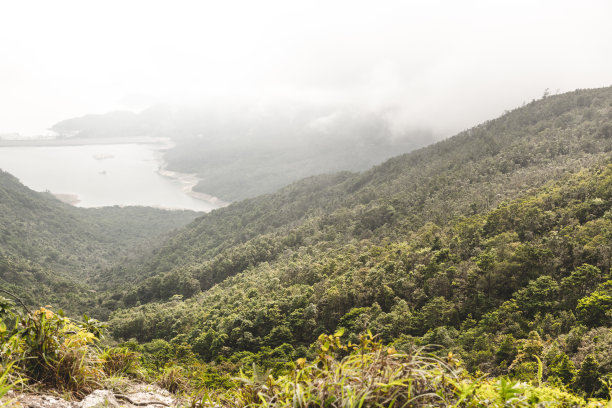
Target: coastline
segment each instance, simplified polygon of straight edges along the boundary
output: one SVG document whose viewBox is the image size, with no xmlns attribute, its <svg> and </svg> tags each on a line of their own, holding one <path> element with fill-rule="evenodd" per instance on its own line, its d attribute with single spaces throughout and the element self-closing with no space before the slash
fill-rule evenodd
<svg viewBox="0 0 612 408">
<path fill-rule="evenodd" d="M 155 149 L 156 155 L 159 165 L 157 172 L 160 176 L 168 178 L 181 184 L 181 190 L 186 194 L 195 199 L 209 203 L 218 208 L 225 207 L 231 203 L 222 200 L 212 195 L 194 191 L 193 188 L 197 185 L 200 180 L 196 173 L 185 173 L 169 170 L 167 169 L 168 164 L 163 157 L 163 152 L 174 147 L 175 143 L 169 138 L 163 140 L 165 144 Z"/>
<path fill-rule="evenodd" d="M 184 193 L 196 199 L 207 202 L 214 205 L 218 208 L 225 207 L 231 203 L 222 200 L 217 197 L 204 193 L 193 191 L 193 189 L 199 181 L 199 179 L 196 174 L 181 173 L 169 170 L 167 171 L 165 161 L 158 171 L 158 174 L 164 177 L 169 178 L 182 184 L 181 188 Z"/>
<path fill-rule="evenodd" d="M 163 157 L 164 152 L 174 147 L 175 143 L 169 138 L 143 136 L 143 137 L 82 138 L 52 139 L 22 139 L 6 140 L 0 139 L 0 148 L 23 147 L 52 147 L 85 146 L 131 144 L 148 145 L 154 153 L 154 157 L 158 164 L 157 174 L 178 184 L 183 193 L 195 199 L 206 203 L 215 208 L 220 208 L 231 204 L 212 195 L 194 191 L 193 188 L 197 185 L 200 180 L 195 173 L 183 173 L 167 169 L 167 163 Z M 65 203 L 75 206 L 82 200 L 77 194 L 48 191 L 57 199 Z M 94 157 L 97 161 L 110 158 L 106 156 Z"/>
<path fill-rule="evenodd" d="M 138 144 L 167 145 L 170 139 L 168 138 L 141 136 L 142 137 L 121 137 L 99 138 L 75 138 L 53 139 L 14 139 L 10 140 L 0 139 L 0 147 L 52 147 L 59 146 L 63 147 L 68 146 L 105 145 L 130 144 Z"/>
</svg>

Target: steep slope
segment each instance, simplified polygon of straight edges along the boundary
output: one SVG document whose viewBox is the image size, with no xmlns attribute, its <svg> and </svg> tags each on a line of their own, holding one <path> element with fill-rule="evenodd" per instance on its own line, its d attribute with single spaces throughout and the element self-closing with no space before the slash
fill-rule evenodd
<svg viewBox="0 0 612 408">
<path fill-rule="evenodd" d="M 387 239 L 380 243 L 364 240 L 347 242 L 320 242 L 285 251 L 272 263 L 261 263 L 186 301 L 176 298 L 167 303 L 155 303 L 113 313 L 110 323 L 115 336 L 146 341 L 161 338 L 191 350 L 205 360 L 257 361 L 261 364 L 270 364 L 271 355 L 301 357 L 319 334 L 344 328 L 353 342 L 357 334 L 367 328 L 378 334 L 385 342 L 398 339 L 398 345 L 436 344 L 461 355 L 469 369 L 511 375 L 526 380 L 535 378 L 537 368 L 533 354 L 546 363 L 546 376 L 554 376 L 559 359 L 570 358 L 571 366 L 579 367 L 590 353 L 597 362 L 600 376 L 612 372 L 609 350 L 612 345 L 612 276 L 609 271 L 612 255 L 612 157 L 608 156 L 602 163 L 539 188 L 519 199 L 505 202 L 484 213 L 456 219 L 441 228 L 430 222 L 400 239 Z"/>
<path fill-rule="evenodd" d="M 199 213 L 188 211 L 166 211 L 142 207 L 85 209 L 72 207 L 59 201 L 49 194 L 35 192 L 25 187 L 14 176 L 0 170 L 0 262 L 2 266 L 2 282 L 18 292 L 32 294 L 34 289 L 39 290 L 36 301 L 52 303 L 54 298 L 63 299 L 61 294 L 71 287 L 81 287 L 94 271 L 109 267 L 147 244 L 151 240 L 193 220 Z M 37 283 L 47 285 L 36 289 Z M 58 296 L 50 296 L 52 292 Z"/>
<path fill-rule="evenodd" d="M 357 341 L 357 334 L 368 329 L 406 349 L 414 345 L 439 344 L 443 355 L 450 351 L 460 355 L 469 369 L 534 381 L 541 375 L 566 386 L 578 386 L 572 381 L 579 366 L 597 366 L 593 381 L 611 371 L 612 283 L 610 273 L 612 254 L 612 88 L 573 92 L 537 101 L 436 145 L 393 159 L 365 173 L 315 177 L 298 182 L 274 194 L 242 202 L 202 217 L 172 237 L 146 264 L 122 271 L 135 276 L 136 271 L 154 275 L 123 294 L 123 304 L 150 303 L 114 312 L 109 322 L 116 337 L 165 344 L 177 353 L 193 352 L 203 359 L 273 367 L 274 358 L 289 359 L 304 356 L 317 336 L 344 327 L 350 341 Z M 538 374 L 537 357 L 543 362 L 543 374 Z"/>
<path fill-rule="evenodd" d="M 366 239 L 375 241 L 401 239 L 429 222 L 441 225 L 458 216 L 474 214 L 489 210 L 503 200 L 521 195 L 551 179 L 592 164 L 612 150 L 612 87 L 592 90 L 581 90 L 536 101 L 437 144 L 392 159 L 362 174 L 345 173 L 309 178 L 282 189 L 277 193 L 243 201 L 205 215 L 170 239 L 145 262 L 138 265 L 125 265 L 119 270 L 109 271 L 99 278 L 109 283 L 119 275 L 133 282 L 141 277 L 152 276 L 149 280 L 125 295 L 126 304 L 168 298 L 174 294 L 189 296 L 261 262 L 271 262 L 284 251 L 323 242 L 344 243 Z"/>
</svg>

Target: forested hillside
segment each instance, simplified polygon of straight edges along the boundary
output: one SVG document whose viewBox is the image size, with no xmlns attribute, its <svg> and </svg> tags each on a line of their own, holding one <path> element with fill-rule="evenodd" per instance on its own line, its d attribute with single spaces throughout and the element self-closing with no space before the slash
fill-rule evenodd
<svg viewBox="0 0 612 408">
<path fill-rule="evenodd" d="M 205 361 L 255 362 L 267 366 L 274 358 L 289 359 L 304 355 L 320 334 L 344 328 L 353 342 L 367 328 L 399 346 L 438 344 L 460 356 L 470 370 L 533 380 L 538 376 L 538 359 L 543 362 L 543 377 L 587 394 L 605 396 L 604 376 L 612 371 L 610 358 L 612 293 L 610 287 L 612 176 L 612 88 L 568 93 L 534 102 L 438 144 L 393 159 L 365 173 L 314 177 L 294 184 L 274 194 L 238 203 L 204 216 L 173 237 L 140 266 L 132 264 L 113 272 L 135 277 L 144 272 L 153 276 L 129 290 L 115 306 L 164 301 L 116 311 L 110 320 L 113 332 L 118 338 L 170 343 L 166 347 L 185 347 Z"/>
<path fill-rule="evenodd" d="M 566 173 L 592 165 L 612 150 L 612 88 L 578 91 L 536 101 L 437 144 L 390 160 L 361 174 L 343 173 L 306 179 L 285 188 L 276 193 L 243 201 L 210 213 L 177 234 L 141 264 L 123 264 L 120 270 L 108 271 L 99 279 L 104 282 L 150 276 L 155 276 L 126 295 L 126 304 L 169 298 L 174 294 L 189 296 L 261 262 L 270 262 L 283 252 L 322 242 L 334 242 L 335 246 L 367 239 L 374 241 L 402 239 L 429 222 L 441 226 L 458 216 L 481 213 L 495 207 L 499 202 L 523 195 L 529 190 Z"/>
<path fill-rule="evenodd" d="M 356 342 L 357 334 L 367 328 L 389 341 L 399 338 L 401 343 L 438 344 L 461 355 L 470 369 L 499 374 L 510 372 L 528 379 L 536 374 L 535 354 L 546 362 L 550 375 L 555 375 L 555 364 L 569 356 L 573 367 L 579 368 L 588 353 L 597 359 L 602 374 L 612 371 L 609 349 L 612 345 L 612 300 L 610 268 L 612 253 L 612 164 L 608 161 L 550 184 L 520 199 L 505 202 L 485 213 L 458 218 L 443 227 L 428 223 L 401 239 L 375 242 L 365 239 L 342 244 L 336 241 L 320 242 L 293 250 L 285 250 L 274 263 L 262 263 L 186 301 L 147 305 L 114 314 L 110 322 L 116 336 L 147 341 L 160 338 L 187 344 L 206 361 L 240 352 L 257 352 L 264 347 L 283 347 L 284 353 L 298 356 L 322 333 L 345 328 Z"/>
<path fill-rule="evenodd" d="M 586 403 L 581 397 L 610 398 L 612 367 L 612 119 L 612 87 L 545 97 L 431 146 L 392 159 L 363 173 L 345 172 L 309 177 L 273 193 L 238 202 L 204 215 L 154 243 L 134 251 L 151 234 L 171 230 L 155 210 L 127 209 L 74 210 L 46 195 L 25 190 L 10 175 L 2 174 L 4 217 L 3 251 L 2 276 L 31 300 L 35 296 L 70 299 L 87 312 L 108 319 L 109 331 L 121 347 L 103 353 L 106 362 L 136 378 L 148 377 L 175 390 L 189 391 L 217 406 L 324 406 L 329 399 L 356 402 L 347 392 L 363 392 L 363 399 L 410 402 L 413 390 L 424 405 L 454 406 L 573 406 Z M 87 277 L 91 287 L 62 280 L 74 276 Z M 99 293 L 78 303 L 92 286 Z M 186 222 L 193 214 L 184 213 L 171 222 Z M 86 322 L 81 330 L 99 330 Z M 40 309 L 50 319 L 64 319 Z M 589 406 L 604 406 L 595 400 Z"/>
<path fill-rule="evenodd" d="M 153 240 L 191 221 L 201 214 L 190 211 L 167 211 L 144 207 L 109 207 L 93 209 L 76 208 L 61 202 L 50 194 L 34 192 L 21 184 L 15 177 L 0 170 L 0 280 L 5 289 L 10 288 L 32 302 L 44 302 L 65 307 L 87 300 L 91 302 L 91 293 L 87 294 L 86 290 L 95 290 L 95 286 L 88 285 L 88 280 L 94 272 L 107 268 L 128 257 L 137 250 L 152 244 Z"/>
</svg>

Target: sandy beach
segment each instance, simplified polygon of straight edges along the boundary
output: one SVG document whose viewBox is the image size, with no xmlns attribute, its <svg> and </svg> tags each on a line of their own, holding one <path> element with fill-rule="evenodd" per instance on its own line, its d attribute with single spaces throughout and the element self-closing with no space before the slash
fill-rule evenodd
<svg viewBox="0 0 612 408">
<path fill-rule="evenodd" d="M 183 173 L 170 170 L 167 169 L 167 162 L 164 160 L 163 155 L 164 151 L 171 149 L 176 145 L 170 138 L 163 140 L 163 145 L 156 149 L 156 157 L 160 164 L 158 172 L 161 176 L 174 180 L 181 184 L 181 188 L 184 193 L 194 198 L 211 204 L 217 207 L 223 207 L 231 204 L 222 200 L 217 197 L 204 193 L 193 191 L 193 188 L 197 185 L 200 180 L 195 173 Z"/>
<path fill-rule="evenodd" d="M 157 172 L 162 176 L 178 181 L 182 186 L 181 188 L 184 193 L 196 199 L 210 203 L 218 207 L 224 207 L 230 204 L 214 196 L 207 194 L 193 191 L 193 188 L 198 184 L 199 180 L 196 174 L 178 173 L 180 172 L 171 171 L 166 169 L 166 164 L 164 163 Z"/>
</svg>

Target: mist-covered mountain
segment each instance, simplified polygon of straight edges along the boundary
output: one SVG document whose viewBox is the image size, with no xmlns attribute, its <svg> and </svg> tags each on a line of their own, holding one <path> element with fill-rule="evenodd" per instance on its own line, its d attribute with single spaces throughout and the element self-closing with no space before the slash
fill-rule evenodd
<svg viewBox="0 0 612 408">
<path fill-rule="evenodd" d="M 612 254 L 612 88 L 572 92 L 536 101 L 434 145 L 392 159 L 361 174 L 346 173 L 308 178 L 273 193 L 236 203 L 203 216 L 180 231 L 141 261 L 106 271 L 97 279 L 132 283 L 132 289 L 111 291 L 124 294 L 110 320 L 114 335 L 143 342 L 167 340 L 169 350 L 187 347 L 201 359 L 273 366 L 274 358 L 293 359 L 306 354 L 309 346 L 321 334 L 343 329 L 352 342 L 367 328 L 400 347 L 435 343 L 461 356 L 469 369 L 535 381 L 538 369 L 534 354 L 544 363 L 545 377 L 576 388 L 572 378 L 578 367 L 598 363 L 592 382 L 612 370 L 610 328 L 612 324 L 612 283 L 610 273 Z M 561 374 L 561 360 L 570 374 Z"/>
<path fill-rule="evenodd" d="M 504 200 L 519 197 L 531 189 L 565 174 L 594 164 L 612 150 L 611 114 L 612 88 L 594 90 L 579 91 L 547 98 L 517 109 L 499 118 L 477 126 L 454 137 L 408 154 L 396 157 L 361 174 L 343 173 L 308 178 L 284 188 L 273 194 L 246 200 L 209 213 L 174 236 L 145 263 L 137 267 L 139 276 L 186 270 L 196 271 L 202 290 L 263 260 L 270 261 L 287 249 L 287 245 L 301 247 L 305 239 L 329 239 L 318 230 L 327 228 L 347 240 L 372 239 L 376 241 L 391 237 L 402 237 L 430 222 L 440 226 L 457 217 L 479 213 L 491 209 Z M 246 259 L 233 265 L 231 254 L 243 255 Z M 282 240 L 271 246 L 267 241 Z M 224 267 L 214 267 L 217 261 Z M 130 276 L 129 271 L 118 276 Z"/>
<path fill-rule="evenodd" d="M 220 378 L 246 365 L 282 370 L 290 367 L 281 362 L 313 354 L 310 347 L 319 335 L 339 330 L 353 343 L 367 329 L 404 351 L 421 345 L 438 344 L 441 356 L 459 355 L 469 371 L 536 382 L 544 380 L 584 395 L 605 396 L 604 378 L 611 372 L 612 282 L 612 87 L 547 96 L 441 142 L 393 158 L 362 173 L 344 172 L 308 177 L 268 194 L 240 201 L 202 216 L 150 246 L 143 247 L 117 262 L 104 262 L 123 254 L 116 243 L 138 241 L 138 223 L 106 246 L 100 231 L 116 234 L 120 231 L 99 220 L 97 231 L 77 209 L 48 203 L 49 197 L 23 192 L 16 182 L 5 174 L 6 197 L 20 196 L 23 203 L 8 206 L 5 213 L 30 211 L 17 221 L 5 216 L 6 230 L 35 231 L 41 247 L 47 242 L 61 255 L 69 251 L 95 254 L 79 260 L 102 266 L 86 269 L 83 275 L 97 292 L 94 302 L 85 303 L 103 318 L 109 309 L 111 334 L 133 349 L 148 353 L 155 362 L 197 367 L 195 361 L 216 362 L 208 368 L 206 384 L 219 386 Z M 31 258 L 53 267 L 60 262 L 45 258 L 26 245 L 5 240 L 3 245 L 20 258 L 3 269 L 17 276 L 24 276 Z M 77 235 L 56 243 L 55 235 L 65 234 L 64 224 Z M 154 223 L 161 212 L 142 224 Z M 123 212 L 110 218 L 121 222 Z"/>
<path fill-rule="evenodd" d="M 169 170 L 197 174 L 201 180 L 193 190 L 215 196 L 227 201 L 234 201 L 274 191 L 294 181 L 316 174 L 344 171 L 361 171 L 400 153 L 406 152 L 431 142 L 434 136 L 426 130 L 393 131 L 383 116 L 356 110 L 314 106 L 289 102 L 285 105 L 262 106 L 247 105 L 240 107 L 173 108 L 168 106 L 155 106 L 137 114 L 130 112 L 113 112 L 101 115 L 88 115 L 63 121 L 51 127 L 61 138 L 115 138 L 141 136 L 170 137 L 176 145 L 164 155 Z"/>
</svg>

